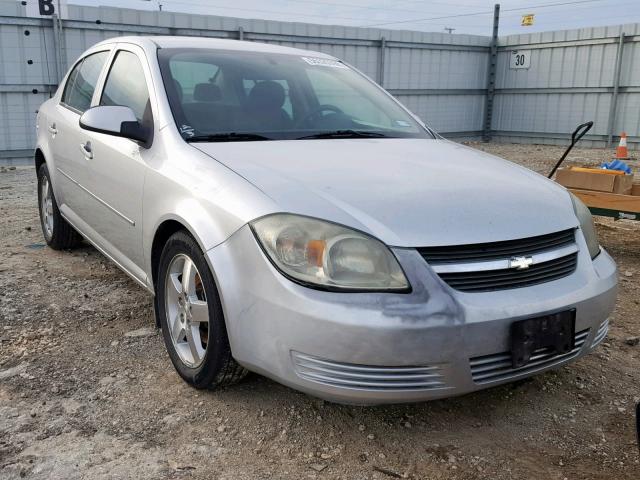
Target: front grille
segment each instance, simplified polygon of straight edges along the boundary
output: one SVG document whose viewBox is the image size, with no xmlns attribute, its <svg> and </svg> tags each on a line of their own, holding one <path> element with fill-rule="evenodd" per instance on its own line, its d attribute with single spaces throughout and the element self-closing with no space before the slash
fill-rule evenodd
<svg viewBox="0 0 640 480">
<path fill-rule="evenodd" d="M 577 262 L 577 252 L 570 255 L 546 262 L 533 265 L 526 270 L 507 269 L 454 273 L 443 273 L 439 274 L 442 279 L 453 288 L 467 292 L 481 292 L 524 287 L 547 282 L 567 276 L 575 270 Z"/>
<path fill-rule="evenodd" d="M 431 390 L 447 388 L 441 365 L 421 366 L 404 366 L 400 367 L 386 366 L 371 366 L 341 363 L 327 360 L 297 352 L 291 352 L 295 370 L 298 376 L 306 380 L 336 387 L 379 391 L 389 390 L 398 391 Z"/>
<path fill-rule="evenodd" d="M 417 250 L 444 282 L 455 289 L 466 292 L 483 292 L 526 287 L 559 279 L 572 273 L 577 267 L 577 249 L 574 230 L 570 229 L 560 232 L 523 239 L 457 246 L 417 248 Z M 509 261 L 514 257 L 530 257 L 533 262 L 528 268 L 520 269 L 512 268 Z"/>
<path fill-rule="evenodd" d="M 578 355 L 587 338 L 589 333 L 589 328 L 575 334 L 575 348 L 564 354 L 555 354 L 548 348 L 539 349 L 534 352 L 528 364 L 522 367 L 516 368 L 512 368 L 511 352 L 506 352 L 502 353 L 471 358 L 470 363 L 473 381 L 477 384 L 486 384 L 496 382 L 507 381 L 519 376 L 531 374 L 548 367 L 570 360 Z"/>
<path fill-rule="evenodd" d="M 574 229 L 568 229 L 560 232 L 522 239 L 475 244 L 437 247 L 422 247 L 417 249 L 426 261 L 432 265 L 447 263 L 465 263 L 477 261 L 484 261 L 508 258 L 515 256 L 526 256 L 546 250 L 558 249 L 564 246 L 573 244 L 575 240 Z"/>
</svg>

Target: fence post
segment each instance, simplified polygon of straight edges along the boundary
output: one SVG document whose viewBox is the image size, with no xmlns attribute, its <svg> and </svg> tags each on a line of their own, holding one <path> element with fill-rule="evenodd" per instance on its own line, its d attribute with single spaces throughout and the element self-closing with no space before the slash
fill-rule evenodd
<svg viewBox="0 0 640 480">
<path fill-rule="evenodd" d="M 60 83 L 60 73 L 59 50 L 59 41 L 58 30 L 57 15 L 53 13 L 52 18 L 52 30 L 54 61 L 54 76 L 53 80 L 50 78 L 48 79 L 49 83 Z"/>
<path fill-rule="evenodd" d="M 62 55 L 62 45 L 63 41 L 62 30 L 62 26 L 58 16 L 55 12 L 52 16 L 53 36 L 53 41 L 56 71 L 55 74 L 55 78 L 56 84 L 59 84 L 64 74 L 64 67 Z"/>
<path fill-rule="evenodd" d="M 613 88 L 607 126 L 607 147 L 611 147 L 614 133 L 613 130 L 615 127 L 615 121 L 617 113 L 617 101 L 619 89 L 620 77 L 625 33 L 621 31 L 619 38 L 616 54 L 615 67 L 613 83 Z"/>
<path fill-rule="evenodd" d="M 378 84 L 382 87 L 384 82 L 385 62 L 386 39 L 383 35 L 380 39 L 380 50 L 378 70 Z"/>
<path fill-rule="evenodd" d="M 483 126 L 483 140 L 486 142 L 491 140 L 491 128 L 493 108 L 493 104 L 495 89 L 495 83 L 497 63 L 497 52 L 498 34 L 499 20 L 500 4 L 494 4 L 494 12 L 492 36 L 490 46 L 486 100 L 485 107 L 485 112 Z"/>
</svg>

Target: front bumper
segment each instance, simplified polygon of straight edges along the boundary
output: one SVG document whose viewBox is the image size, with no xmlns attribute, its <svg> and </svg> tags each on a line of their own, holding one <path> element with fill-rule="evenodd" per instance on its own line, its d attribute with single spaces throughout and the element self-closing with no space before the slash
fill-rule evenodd
<svg viewBox="0 0 640 480">
<path fill-rule="evenodd" d="M 442 282 L 414 249 L 393 248 L 412 286 L 412 293 L 334 293 L 306 288 L 287 279 L 275 269 L 259 247 L 249 227 L 245 226 L 226 241 L 206 252 L 220 291 L 232 352 L 237 361 L 247 368 L 298 390 L 332 401 L 346 403 L 371 404 L 419 401 L 458 395 L 525 377 L 576 359 L 592 350 L 607 335 L 607 319 L 615 304 L 617 276 L 615 263 L 604 250 L 592 262 L 581 233 L 575 232 L 580 251 L 576 271 L 567 277 L 531 287 L 484 293 L 465 293 L 454 290 Z M 504 356 L 509 350 L 509 327 L 514 320 L 569 309 L 576 308 L 576 350 L 558 358 L 540 351 L 535 362 L 513 371 Z"/>
</svg>

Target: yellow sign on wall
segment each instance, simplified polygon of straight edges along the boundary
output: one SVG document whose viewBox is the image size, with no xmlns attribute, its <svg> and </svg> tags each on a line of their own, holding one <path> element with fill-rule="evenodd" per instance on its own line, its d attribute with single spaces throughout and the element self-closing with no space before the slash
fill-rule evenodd
<svg viewBox="0 0 640 480">
<path fill-rule="evenodd" d="M 524 26 L 532 26 L 534 22 L 534 14 L 523 14 L 522 17 L 521 25 Z"/>
</svg>

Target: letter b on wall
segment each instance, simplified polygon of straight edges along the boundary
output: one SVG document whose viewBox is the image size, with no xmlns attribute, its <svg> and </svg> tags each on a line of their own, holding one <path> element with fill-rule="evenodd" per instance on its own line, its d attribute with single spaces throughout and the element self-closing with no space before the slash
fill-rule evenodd
<svg viewBox="0 0 640 480">
<path fill-rule="evenodd" d="M 39 14 L 42 15 L 53 15 L 55 12 L 55 8 L 53 2 L 53 0 L 38 0 Z"/>
<path fill-rule="evenodd" d="M 29 17 L 50 17 L 56 14 L 61 18 L 68 18 L 67 11 L 67 0 L 27 0 L 22 2 L 26 7 L 26 15 Z"/>
</svg>

